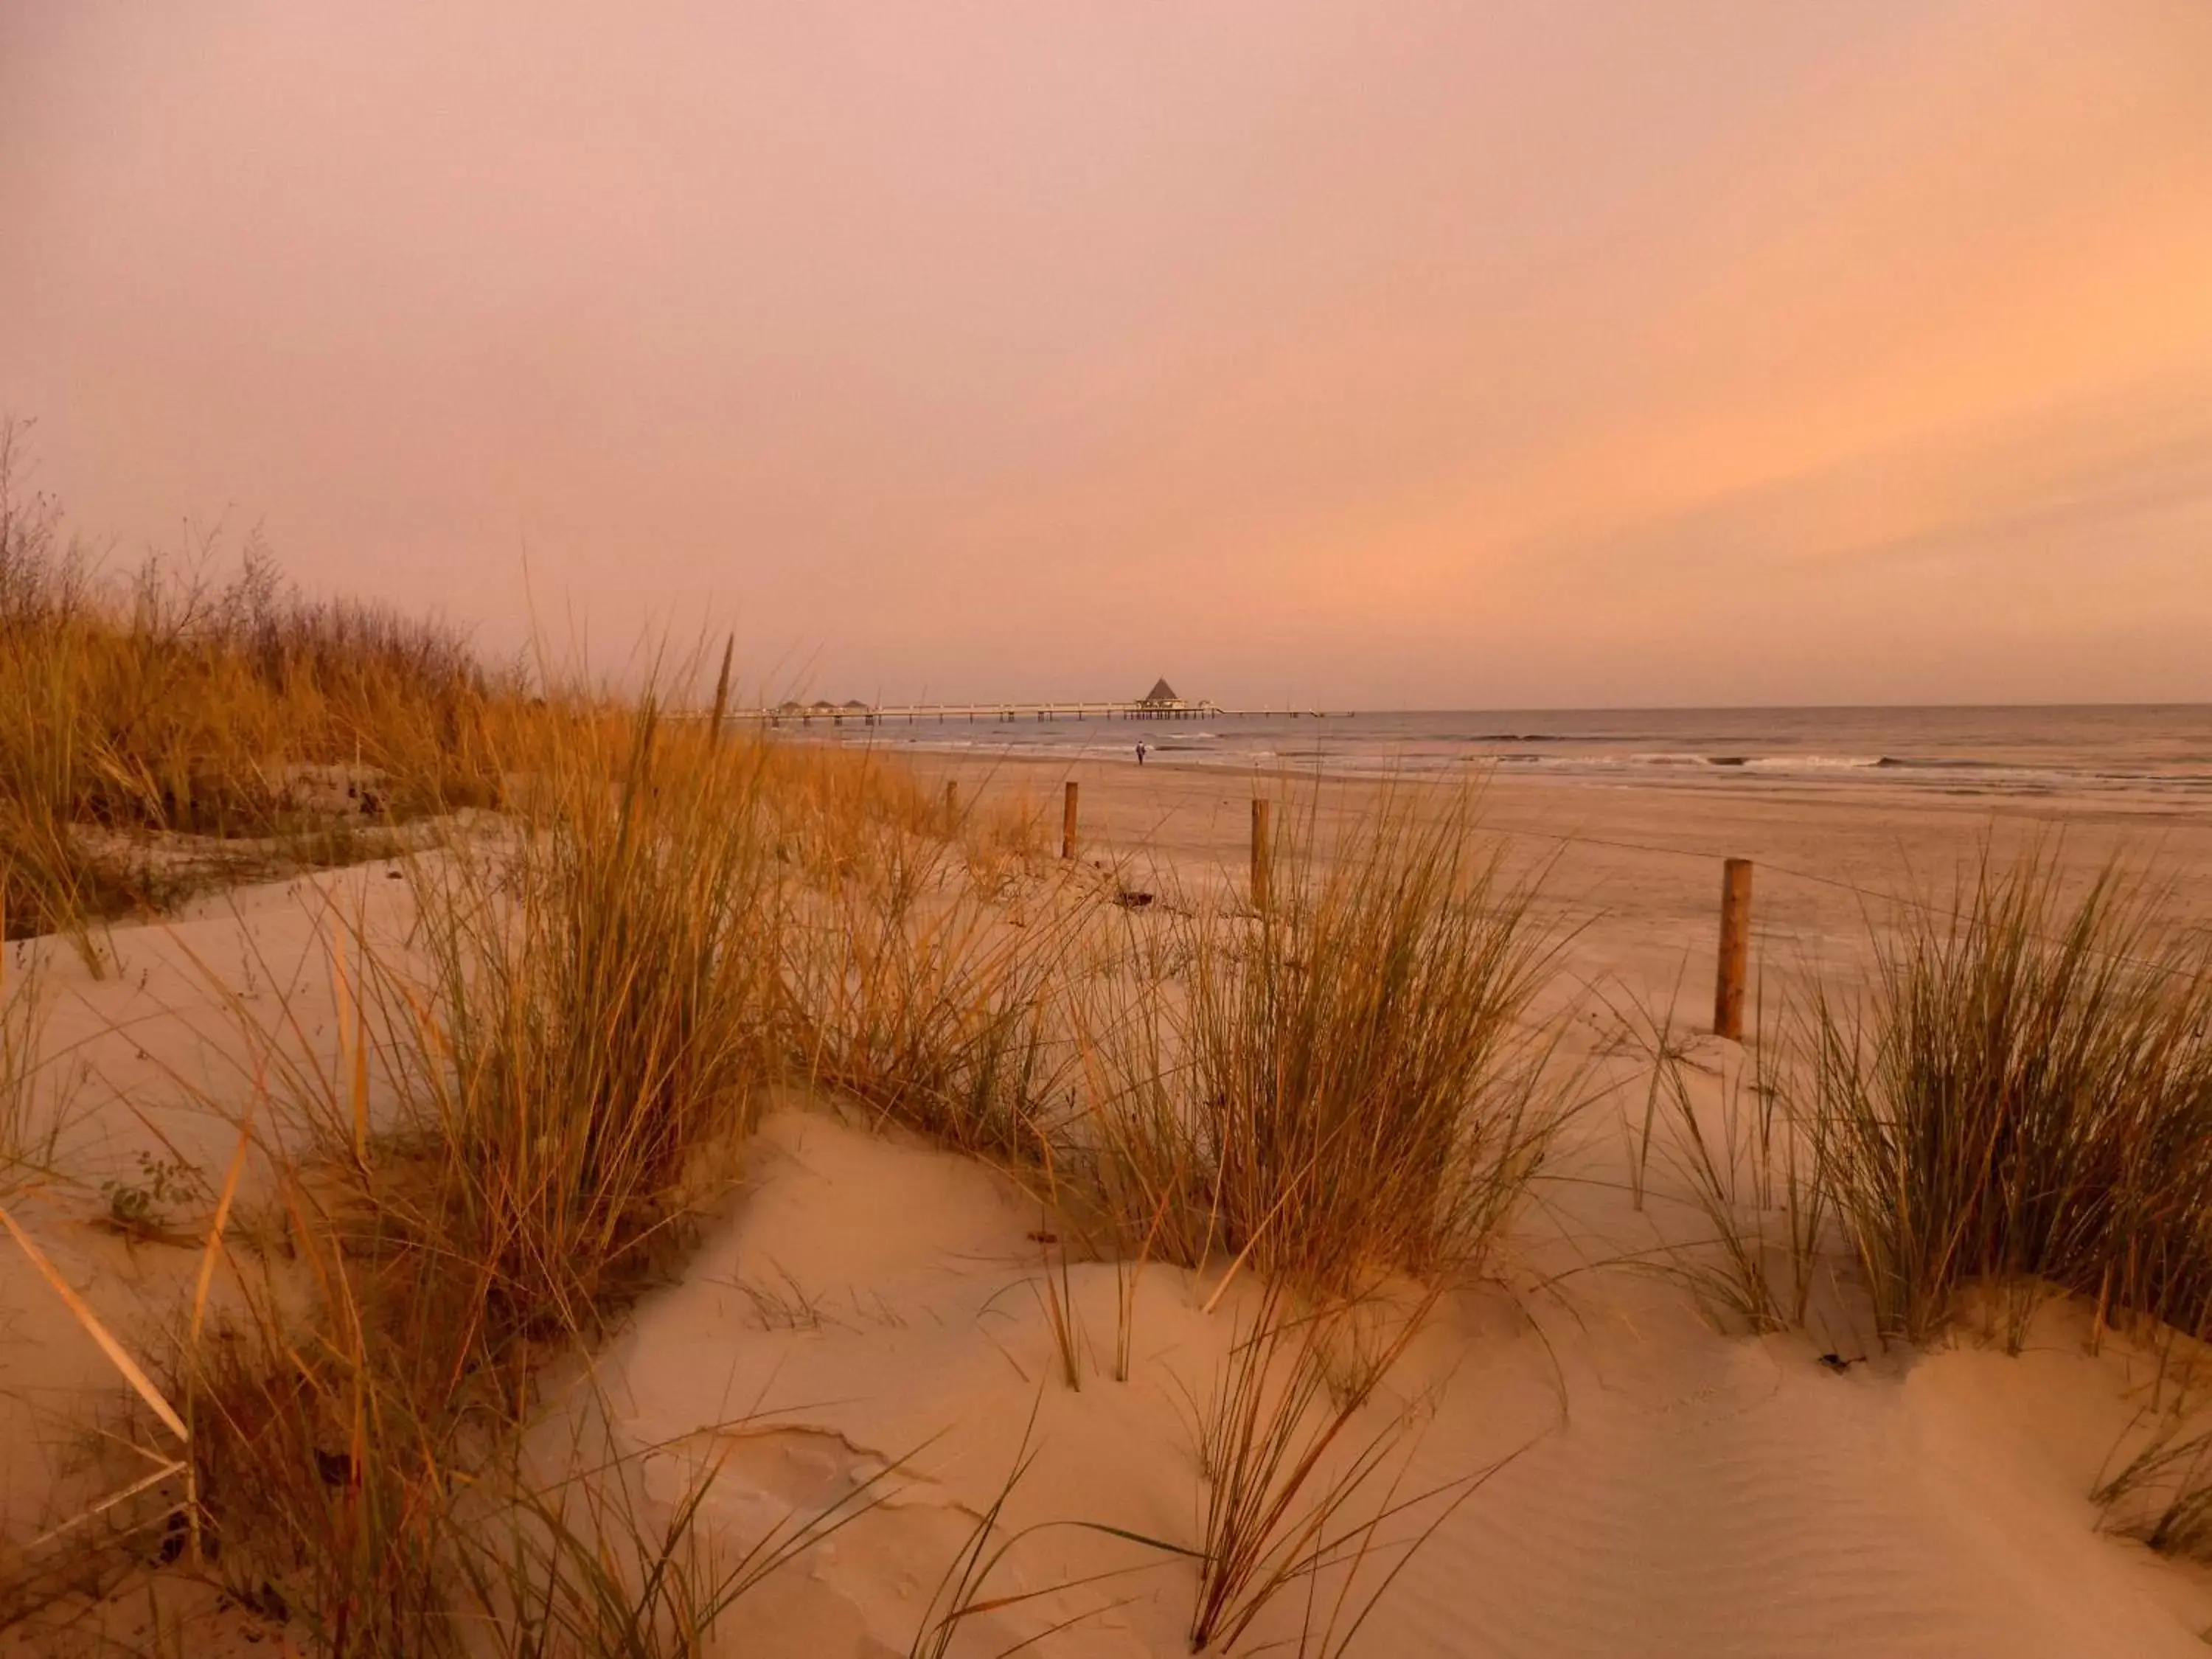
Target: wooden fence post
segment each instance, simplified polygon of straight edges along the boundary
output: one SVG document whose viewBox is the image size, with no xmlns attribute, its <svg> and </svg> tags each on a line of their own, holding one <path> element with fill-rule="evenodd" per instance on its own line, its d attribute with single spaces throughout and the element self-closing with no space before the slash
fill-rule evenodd
<svg viewBox="0 0 2212 1659">
<path fill-rule="evenodd" d="M 1065 785 L 1061 854 L 1062 860 L 1073 860 L 1077 856 L 1078 836 L 1078 810 L 1079 791 L 1077 782 L 1070 779 Z"/>
<path fill-rule="evenodd" d="M 1271 843 L 1269 831 L 1270 802 L 1256 796 L 1251 803 L 1250 886 L 1252 908 L 1263 918 L 1269 913 L 1271 900 Z"/>
<path fill-rule="evenodd" d="M 948 779 L 945 783 L 944 795 L 945 814 L 949 825 L 957 826 L 958 822 L 958 787 L 957 780 Z"/>
<path fill-rule="evenodd" d="M 1742 1038 L 1746 977 L 1750 935 L 1750 915 L 1753 884 L 1753 864 L 1748 859 L 1731 858 L 1725 860 L 1717 962 L 1714 1030 L 1722 1037 L 1740 1042 Z"/>
</svg>

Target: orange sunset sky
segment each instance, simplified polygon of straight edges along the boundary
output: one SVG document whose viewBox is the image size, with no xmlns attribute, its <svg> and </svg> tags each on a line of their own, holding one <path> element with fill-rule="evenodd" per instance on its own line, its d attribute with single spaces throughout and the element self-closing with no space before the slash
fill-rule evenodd
<svg viewBox="0 0 2212 1659">
<path fill-rule="evenodd" d="M 38 417 L 39 481 L 118 559 L 179 542 L 186 519 L 259 529 L 302 585 L 441 608 L 505 649 L 536 626 L 615 664 L 645 631 L 731 629 L 760 690 L 883 697 L 1135 695 L 1159 674 L 1220 702 L 1415 707 L 1955 701 L 2212 700 L 2212 6 L 2201 0 L 1413 3 L 119 5 L 0 0 L 0 410 Z"/>
</svg>

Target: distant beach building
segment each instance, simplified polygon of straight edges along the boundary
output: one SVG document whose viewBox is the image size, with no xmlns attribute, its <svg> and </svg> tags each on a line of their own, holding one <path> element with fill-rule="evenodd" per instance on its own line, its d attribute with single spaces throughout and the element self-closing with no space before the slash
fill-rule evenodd
<svg viewBox="0 0 2212 1659">
<path fill-rule="evenodd" d="M 1164 678 L 1158 679 L 1151 690 L 1135 704 L 1130 714 L 1133 718 L 1192 718 L 1211 708 L 1211 704 L 1197 704 L 1186 700 Z"/>
</svg>

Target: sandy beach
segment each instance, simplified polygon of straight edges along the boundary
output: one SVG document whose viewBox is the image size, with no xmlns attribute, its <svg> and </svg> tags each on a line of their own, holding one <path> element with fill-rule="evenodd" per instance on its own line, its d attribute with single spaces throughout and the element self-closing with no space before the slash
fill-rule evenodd
<svg viewBox="0 0 2212 1659">
<path fill-rule="evenodd" d="M 1346 1502 L 1383 1512 L 1361 1584 L 1397 1570 L 1361 1636 L 1367 1652 L 1492 1655 L 2185 1654 L 2212 1624 L 2212 1577 L 2104 1530 L 2091 1497 L 2172 1352 L 2091 1329 L 2078 1297 L 2044 1307 L 2018 1354 L 1968 1320 L 1933 1347 L 1884 1342 L 1844 1287 L 1820 1297 L 1804 1330 L 1747 1334 L 1664 1268 L 1710 1244 L 1698 1205 L 1664 1158 L 1628 1175 L 1650 1063 L 1626 1040 L 1623 1009 L 1673 1010 L 1698 1110 L 1718 1120 L 1740 1099 L 1746 1050 L 1709 1036 L 1718 857 L 1753 858 L 1760 960 L 1863 971 L 1875 900 L 1911 869 L 1939 886 L 1982 846 L 2062 830 L 2069 860 L 2147 852 L 2200 908 L 2212 886 L 2212 834 L 2201 822 L 2058 806 L 2029 818 L 1885 802 L 1699 799 L 1667 791 L 1494 783 L 1480 817 L 1516 868 L 1548 859 L 1544 911 L 1569 932 L 1542 1010 L 1564 1017 L 1563 1059 L 1585 1069 L 1583 1108 L 1480 1273 L 1451 1282 L 1364 1412 L 1393 1484 Z M 833 1090 L 777 1092 L 675 1283 L 649 1292 L 604 1345 L 557 1362 L 543 1383 L 529 1455 L 550 1478 L 584 1458 L 618 1466 L 647 1512 L 665 1515 L 706 1475 L 700 1530 L 725 1555 L 878 1481 L 885 1498 L 750 1592 L 727 1652 L 902 1654 L 930 1631 L 949 1570 L 988 1515 L 998 1559 L 950 1651 L 1130 1655 L 1186 1651 L 1192 1568 L 1127 1536 L 1194 1545 L 1202 1487 L 1194 1442 L 1201 1401 L 1254 1333 L 1261 1291 L 1234 1263 L 1133 1263 L 1074 1231 L 1025 1176 L 930 1144 Z M 152 1356 L 175 1338 L 253 1077 L 279 1048 L 343 1070 L 328 943 L 335 919 L 404 951 L 415 884 L 389 861 L 202 899 L 177 919 L 115 930 L 112 972 L 95 981 L 56 939 L 9 946 L 12 975 L 45 967 L 46 1048 L 74 1083 L 50 1171 L 9 1194 L 9 1213 L 127 1350 Z M 0 1252 L 5 1528 L 18 1546 L 114 1485 L 131 1462 L 98 1447 L 103 1423 L 160 1447 L 89 1333 L 20 1249 Z M 1157 928 L 1174 896 L 1235 889 L 1249 848 L 1249 781 L 1153 764 L 1080 769 L 1081 864 L 1122 891 L 1162 895 L 1127 925 Z M 1066 769 L 1035 763 L 921 768 L 926 794 L 954 779 L 972 811 L 1028 800 L 1056 824 Z M 93 1651 L 94 1635 L 147 1640 L 137 1604 L 66 1597 L 15 1635 L 15 1652 Z M 1364 1606 L 1327 1572 L 1261 1613 L 1245 1642 L 1313 1640 Z M 160 1231 L 126 1237 L 105 1223 L 102 1182 L 142 1181 L 148 1164 L 176 1166 Z M 178 1593 L 211 1652 L 281 1632 L 220 1597 Z M 1374 810 L 1374 785 L 1324 789 L 1320 825 Z"/>
<path fill-rule="evenodd" d="M 1772 785 L 1726 795 L 1702 787 L 1522 781 L 1495 769 L 1475 771 L 1468 781 L 1483 828 L 1520 868 L 1550 861 L 1546 896 L 1578 929 L 1572 957 L 1589 976 L 1635 984 L 1650 995 L 1683 976 L 1686 1018 L 1707 1018 L 1722 860 L 1748 857 L 1756 866 L 1755 936 L 1766 969 L 1784 974 L 1807 961 L 1864 962 L 1871 930 L 1893 921 L 1899 900 L 1948 906 L 1985 847 L 2000 863 L 2036 843 L 2053 848 L 2075 872 L 2092 872 L 2116 858 L 2154 872 L 2185 915 L 2212 912 L 2212 822 L 2197 805 L 2117 804 L 2086 796 L 1996 802 L 1869 787 L 1844 796 Z M 1342 818 L 1369 811 L 1389 791 L 1449 799 L 1458 786 L 1437 787 L 1415 775 L 1395 785 L 1358 776 L 1313 785 L 1305 771 L 1181 766 L 1168 759 L 1074 763 L 1012 754 L 975 759 L 921 754 L 901 757 L 933 781 L 956 780 L 963 801 L 1020 801 L 1056 836 L 1062 786 L 1078 782 L 1085 854 L 1143 872 L 1158 862 L 1186 878 L 1243 883 L 1249 861 L 1250 799 L 1283 801 L 1279 813 L 1310 817 L 1323 835 Z"/>
</svg>

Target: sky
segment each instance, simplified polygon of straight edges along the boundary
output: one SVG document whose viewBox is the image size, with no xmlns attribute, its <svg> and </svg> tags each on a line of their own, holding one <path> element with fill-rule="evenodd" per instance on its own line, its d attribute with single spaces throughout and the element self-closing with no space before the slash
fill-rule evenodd
<svg viewBox="0 0 2212 1659">
<path fill-rule="evenodd" d="M 501 653 L 529 641 L 617 672 L 653 641 L 734 641 L 750 690 L 889 700 L 1139 696 L 1158 677 L 1230 706 L 1523 707 L 2212 700 L 2212 7 L 2201 0 L 1544 0 L 1476 5 L 1257 0 L 757 4 L 109 5 L 100 0 L 0 0 L 0 411 L 36 419 L 37 480 L 112 560 L 257 531 L 301 586 L 439 611 Z"/>
</svg>

